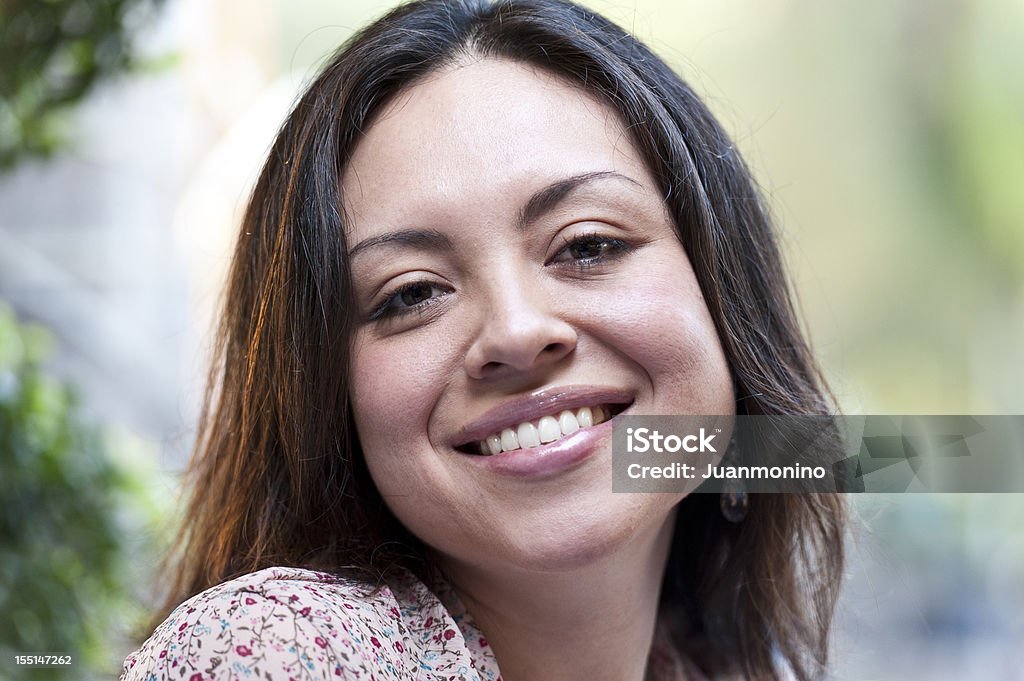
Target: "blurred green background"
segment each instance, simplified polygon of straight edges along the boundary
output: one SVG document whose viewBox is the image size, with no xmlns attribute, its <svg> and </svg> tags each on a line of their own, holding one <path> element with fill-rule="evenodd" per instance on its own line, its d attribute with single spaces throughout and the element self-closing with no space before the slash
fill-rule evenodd
<svg viewBox="0 0 1024 681">
<path fill-rule="evenodd" d="M 0 678 L 106 678 L 117 674 L 117 661 L 133 648 L 130 629 L 160 590 L 152 576 L 173 507 L 173 491 L 193 434 L 212 316 L 239 208 L 275 130 L 302 84 L 344 39 L 393 3 L 352 0 L 171 0 L 148 2 L 7 2 L 0 2 L 0 296 L 10 307 L 0 308 L 0 494 L 5 516 L 0 544 L 0 609 L 13 624 L 0 628 L 0 652 L 74 649 L 83 659 L 73 670 L 25 670 L 0 659 Z M 775 213 L 807 327 L 844 412 L 1024 414 L 1024 57 L 1024 3 L 1013 0 L 905 0 L 885 2 L 611 0 L 585 3 L 636 32 L 702 93 L 749 161 Z M 1019 495 L 908 495 L 856 496 L 848 582 L 838 621 L 834 679 L 1024 679 L 1024 502 Z M 18 317 L 49 332 L 14 326 Z"/>
<path fill-rule="evenodd" d="M 75 393 L 41 368 L 52 348 L 52 335 L 41 327 L 19 325 L 10 308 L 0 300 L 0 491 L 0 608 L 0 667 L 3 679 L 38 678 L 85 678 L 106 676 L 120 661 L 119 646 L 147 619 L 148 581 L 145 556 L 158 554 L 171 508 L 155 491 L 146 470 L 137 466 L 148 454 L 135 438 L 89 422 L 80 415 Z M 32 652 L 72 654 L 70 669 L 13 667 L 13 655 Z"/>
</svg>

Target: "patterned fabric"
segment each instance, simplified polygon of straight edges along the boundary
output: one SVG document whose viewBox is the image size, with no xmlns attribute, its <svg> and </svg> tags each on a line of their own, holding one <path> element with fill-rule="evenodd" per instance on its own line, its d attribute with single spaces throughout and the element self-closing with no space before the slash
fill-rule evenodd
<svg viewBox="0 0 1024 681">
<path fill-rule="evenodd" d="M 213 587 L 179 605 L 143 645 L 125 659 L 121 681 L 157 681 L 353 679 L 371 681 L 500 681 L 501 677 L 489 645 L 450 586 L 439 578 L 432 591 L 411 574 L 377 591 L 358 582 L 335 575 L 297 568 L 274 567 L 255 572 Z M 683 661 L 657 642 L 651 656 L 648 679 L 687 678 Z"/>
<path fill-rule="evenodd" d="M 458 681 L 497 681 L 500 677 L 491 650 L 449 588 L 436 596 L 414 576 L 376 591 L 360 583 L 334 575 L 302 569 L 277 567 L 265 569 L 218 585 L 184 602 L 160 625 L 140 649 L 126 658 L 121 678 L 127 681 L 259 679 L 348 679 L 394 681 L 424 678 Z M 447 595 L 450 609 L 438 597 Z"/>
</svg>

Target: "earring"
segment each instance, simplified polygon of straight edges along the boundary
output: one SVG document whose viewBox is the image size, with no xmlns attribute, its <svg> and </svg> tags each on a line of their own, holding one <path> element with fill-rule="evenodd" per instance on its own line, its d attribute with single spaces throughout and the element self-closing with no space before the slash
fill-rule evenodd
<svg viewBox="0 0 1024 681">
<path fill-rule="evenodd" d="M 749 498 L 744 485 L 740 480 L 728 479 L 723 482 L 720 494 L 720 506 L 722 514 L 728 522 L 739 523 L 745 519 L 749 506 Z"/>
<path fill-rule="evenodd" d="M 745 518 L 749 508 L 749 498 L 744 483 L 738 479 L 725 479 L 722 484 L 720 494 L 720 507 L 722 514 L 727 521 L 734 523 L 741 523 Z M 731 463 L 737 461 L 740 457 L 740 451 L 734 435 L 725 458 Z"/>
</svg>

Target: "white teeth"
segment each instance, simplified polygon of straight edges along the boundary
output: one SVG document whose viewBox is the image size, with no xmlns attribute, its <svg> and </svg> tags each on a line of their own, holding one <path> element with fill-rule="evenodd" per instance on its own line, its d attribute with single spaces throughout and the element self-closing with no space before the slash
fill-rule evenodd
<svg viewBox="0 0 1024 681">
<path fill-rule="evenodd" d="M 555 441 L 562 436 L 558 421 L 553 416 L 545 416 L 540 419 L 538 426 L 539 437 L 541 443 L 547 443 Z"/>
<path fill-rule="evenodd" d="M 522 448 L 527 449 L 553 442 L 578 430 L 602 423 L 612 418 L 610 410 L 601 406 L 579 408 L 577 411 L 565 410 L 556 415 L 543 416 L 538 422 L 524 422 L 513 428 L 506 428 L 476 443 L 476 447 L 482 455 L 493 455 Z"/>
<path fill-rule="evenodd" d="M 520 448 L 519 447 L 518 437 L 515 431 L 510 428 L 504 428 L 501 433 L 501 447 L 503 451 L 508 451 Z"/>
<path fill-rule="evenodd" d="M 565 410 L 559 416 L 558 423 L 560 431 L 564 435 L 568 435 L 580 429 L 580 426 L 575 415 L 571 411 Z"/>
<path fill-rule="evenodd" d="M 582 428 L 591 427 L 594 423 L 593 415 L 591 410 L 589 407 L 585 407 L 578 410 L 577 415 L 578 424 Z"/>
<path fill-rule="evenodd" d="M 521 448 L 534 448 L 541 444 L 537 428 L 530 422 L 523 422 L 517 428 L 517 432 L 519 443 Z"/>
<path fill-rule="evenodd" d="M 497 434 L 488 436 L 486 441 L 488 452 L 492 455 L 500 453 L 502 450 L 502 443 L 501 436 Z"/>
</svg>

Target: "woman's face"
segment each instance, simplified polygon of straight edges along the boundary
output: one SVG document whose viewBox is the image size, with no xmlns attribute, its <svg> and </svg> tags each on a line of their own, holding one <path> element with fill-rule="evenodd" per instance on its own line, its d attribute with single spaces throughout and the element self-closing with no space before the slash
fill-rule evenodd
<svg viewBox="0 0 1024 681">
<path fill-rule="evenodd" d="M 347 235 L 361 322 L 354 343 L 351 396 L 360 439 L 371 475 L 394 515 L 445 560 L 482 568 L 568 569 L 620 551 L 665 529 L 679 494 L 612 494 L 611 422 L 601 422 L 607 413 L 664 414 L 732 414 L 735 405 L 727 363 L 687 256 L 676 237 L 657 186 L 613 110 L 553 76 L 516 62 L 485 58 L 442 69 L 398 96 L 368 128 L 343 176 L 342 187 L 350 229 Z"/>
</svg>

